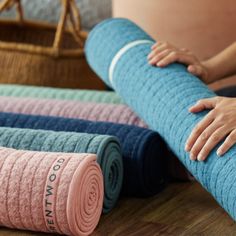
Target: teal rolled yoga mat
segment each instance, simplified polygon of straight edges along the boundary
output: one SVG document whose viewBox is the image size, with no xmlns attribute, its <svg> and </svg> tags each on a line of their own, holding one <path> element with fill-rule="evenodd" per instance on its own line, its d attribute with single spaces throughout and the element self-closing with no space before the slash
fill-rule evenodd
<svg viewBox="0 0 236 236">
<path fill-rule="evenodd" d="M 92 153 L 97 155 L 97 160 L 102 170 L 104 178 L 104 186 L 105 190 L 104 195 L 104 199 L 103 212 L 106 213 L 110 211 L 115 205 L 118 199 L 121 190 L 123 178 L 123 165 L 120 145 L 118 141 L 115 137 L 106 135 L 101 135 L 81 133 L 65 132 L 61 132 L 37 130 L 10 128 L 4 128 L 0 127 L 0 146 L 5 147 L 24 150 L 52 152 L 75 153 Z"/>
<path fill-rule="evenodd" d="M 196 114 L 190 113 L 188 109 L 200 99 L 215 97 L 217 95 L 213 92 L 196 77 L 189 73 L 184 65 L 177 63 L 172 64 L 164 68 L 152 66 L 148 63 L 147 57 L 151 50 L 154 40 L 138 26 L 132 22 L 126 19 L 109 19 L 98 25 L 93 29 L 88 38 L 86 45 L 86 53 L 87 59 L 90 65 L 94 70 L 109 86 L 113 87 L 116 91 L 135 112 L 148 124 L 150 128 L 158 132 L 163 138 L 181 161 L 206 190 L 210 192 L 218 202 L 229 214 L 236 221 L 236 146 L 232 147 L 221 159 L 216 154 L 217 146 L 210 154 L 206 161 L 202 162 L 195 161 L 191 161 L 189 155 L 185 150 L 186 141 L 193 129 L 205 116 L 209 111 L 200 112 Z"/>
<path fill-rule="evenodd" d="M 76 89 L 65 89 L 46 87 L 29 86 L 21 85 L 16 85 L 0 84 L 0 96 L 24 97 L 41 98 L 53 99 L 70 100 L 74 100 L 86 102 L 110 103 L 113 104 L 122 104 L 124 103 L 120 96 L 119 96 L 114 92 L 94 90 Z"/>
</svg>

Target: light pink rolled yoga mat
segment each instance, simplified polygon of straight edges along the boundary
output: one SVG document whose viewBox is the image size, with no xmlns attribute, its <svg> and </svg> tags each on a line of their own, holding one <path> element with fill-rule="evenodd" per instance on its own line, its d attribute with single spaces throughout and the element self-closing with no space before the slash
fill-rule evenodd
<svg viewBox="0 0 236 236">
<path fill-rule="evenodd" d="M 24 151 L 0 147 L 0 184 L 1 188 L 0 195 L 0 226 L 34 231 L 38 231 L 56 233 L 68 235 L 79 235 L 83 236 L 91 234 L 97 225 L 102 211 L 103 199 L 103 177 L 99 166 L 96 162 L 96 156 L 92 154 L 49 153 L 43 152 Z"/>
<path fill-rule="evenodd" d="M 134 125 L 142 127 L 147 127 L 145 123 L 126 105 L 120 104 L 109 104 L 101 103 L 85 102 L 64 100 L 48 99 L 23 98 L 9 97 L 0 96 L 0 112 L 9 112 L 16 113 L 37 115 L 52 116 L 56 116 L 70 118 L 77 118 L 94 121 L 104 121 L 116 123 L 127 124 Z"/>
</svg>

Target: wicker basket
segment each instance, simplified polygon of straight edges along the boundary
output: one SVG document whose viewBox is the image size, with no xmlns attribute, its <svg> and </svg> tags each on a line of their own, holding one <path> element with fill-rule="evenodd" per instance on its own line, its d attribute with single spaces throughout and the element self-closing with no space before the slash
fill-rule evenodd
<svg viewBox="0 0 236 236">
<path fill-rule="evenodd" d="M 58 25 L 54 25 L 42 22 L 29 21 L 24 19 L 20 0 L 0 0 L 0 12 L 6 10 L 15 6 L 17 10 L 17 20 L 0 20 L 0 83 L 8 83 L 32 85 L 72 88 L 103 89 L 105 88 L 103 83 L 90 69 L 85 59 L 83 48 L 87 33 L 80 30 L 80 18 L 78 9 L 74 0 L 61 0 L 62 10 Z"/>
</svg>

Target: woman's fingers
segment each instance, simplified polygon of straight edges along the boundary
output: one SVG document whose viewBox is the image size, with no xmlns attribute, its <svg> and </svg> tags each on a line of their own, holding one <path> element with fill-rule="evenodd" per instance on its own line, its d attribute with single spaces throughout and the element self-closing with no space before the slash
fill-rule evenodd
<svg viewBox="0 0 236 236">
<path fill-rule="evenodd" d="M 153 50 L 154 49 L 163 42 L 159 41 L 157 42 L 156 43 L 152 45 L 151 49 Z"/>
<path fill-rule="evenodd" d="M 167 42 L 156 42 L 151 48 L 152 50 L 147 57 L 150 64 L 152 65 L 156 65 L 160 67 L 164 67 L 175 62 L 183 63 L 184 64 L 189 65 L 188 69 L 190 73 L 200 77 L 204 77 L 206 73 L 204 72 L 206 72 L 203 67 L 200 63 L 199 61 L 188 49 L 184 48 L 177 48 Z"/>
<path fill-rule="evenodd" d="M 221 124 L 215 120 L 199 135 L 199 136 L 196 140 L 191 149 L 190 154 L 190 158 L 191 160 L 195 160 L 198 159 L 199 154 L 206 143 L 211 136 L 215 131 L 221 127 Z"/>
<path fill-rule="evenodd" d="M 191 64 L 195 64 L 196 62 L 195 58 L 191 55 L 187 54 L 183 52 L 177 51 L 172 51 L 164 58 L 158 63 L 158 66 L 163 67 L 164 67 L 172 63 L 177 62 L 178 62 L 189 65 Z"/>
<path fill-rule="evenodd" d="M 193 130 L 190 135 L 186 143 L 185 148 L 185 149 L 188 153 L 192 148 L 198 138 L 202 133 L 214 120 L 214 115 L 212 111 L 211 111 L 201 120 Z"/>
<path fill-rule="evenodd" d="M 185 48 L 180 48 L 180 52 L 181 51 L 188 53 L 190 52 L 189 49 Z"/>
<path fill-rule="evenodd" d="M 201 78 L 206 76 L 206 72 L 203 66 L 201 65 L 197 65 L 198 64 L 194 65 L 189 65 L 187 69 L 188 71 L 194 75 L 199 76 L 197 77 L 201 77 Z"/>
<path fill-rule="evenodd" d="M 159 46 L 163 44 L 165 44 L 171 46 L 168 42 L 160 41 L 156 42 L 151 48 L 153 50 Z"/>
<path fill-rule="evenodd" d="M 189 108 L 189 112 L 195 113 L 208 109 L 213 109 L 216 105 L 217 101 L 217 97 L 213 97 L 213 98 L 206 99 L 202 99 L 197 102 L 196 104 Z"/>
<path fill-rule="evenodd" d="M 166 57 L 170 52 L 172 50 L 168 49 L 167 49 L 163 50 L 163 51 L 159 53 L 155 56 L 149 61 L 150 64 L 155 65 L 156 64 L 157 65 L 159 61 Z"/>
<path fill-rule="evenodd" d="M 235 143 L 236 145 L 236 130 L 232 131 L 234 132 L 231 132 L 225 140 L 223 144 L 219 147 L 217 151 L 217 155 L 220 156 L 224 155 Z"/>
<path fill-rule="evenodd" d="M 201 150 L 198 155 L 197 158 L 198 161 L 204 161 L 212 150 L 213 150 L 218 143 L 224 138 L 228 135 L 229 131 L 226 126 L 223 126 L 221 127 L 211 134 L 211 135 L 206 141 L 204 145 L 201 149 Z"/>
<path fill-rule="evenodd" d="M 194 65 L 189 65 L 187 69 L 188 71 L 189 72 L 194 75 L 200 78 L 200 79 L 204 80 L 208 77 L 208 73 L 205 67 L 201 64 L 196 64 Z"/>
<path fill-rule="evenodd" d="M 172 50 L 174 50 L 173 46 L 172 46 L 167 43 L 162 43 L 158 44 L 154 49 L 153 48 L 150 54 L 148 55 L 148 59 L 149 61 L 153 59 L 155 57 L 162 52 L 167 49 Z"/>
<path fill-rule="evenodd" d="M 195 128 L 192 132 L 188 139 L 186 143 L 186 151 L 190 151 L 190 158 L 194 160 L 204 161 L 212 150 L 225 138 L 226 138 L 222 145 L 217 149 L 217 155 L 220 156 L 226 153 L 236 142 L 236 98 L 215 97 L 213 98 L 199 100 L 195 105 L 190 108 L 190 112 L 199 112 L 206 109 L 212 109 Z"/>
</svg>

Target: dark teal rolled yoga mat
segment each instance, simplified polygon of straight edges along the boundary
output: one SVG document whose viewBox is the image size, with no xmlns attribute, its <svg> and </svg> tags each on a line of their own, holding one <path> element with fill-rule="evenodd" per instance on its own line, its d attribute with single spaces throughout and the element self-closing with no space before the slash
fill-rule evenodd
<svg viewBox="0 0 236 236">
<path fill-rule="evenodd" d="M 103 212 L 106 213 L 110 211 L 115 205 L 119 197 L 122 185 L 123 177 L 123 165 L 120 145 L 116 137 L 105 135 L 88 134 L 84 133 L 63 132 L 59 132 L 39 130 L 8 128 L 4 128 L 0 127 L 0 146 L 12 148 L 16 149 L 38 151 L 54 152 L 77 153 L 92 153 L 97 155 L 97 161 L 100 165 L 104 176 L 104 188 L 105 186 Z"/>
</svg>

